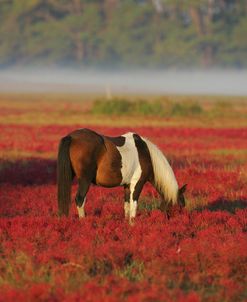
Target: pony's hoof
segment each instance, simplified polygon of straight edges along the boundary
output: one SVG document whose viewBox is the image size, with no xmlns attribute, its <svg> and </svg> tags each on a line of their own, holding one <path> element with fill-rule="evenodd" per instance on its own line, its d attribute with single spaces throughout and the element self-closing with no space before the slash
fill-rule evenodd
<svg viewBox="0 0 247 302">
<path fill-rule="evenodd" d="M 130 218 L 129 221 L 129 223 L 132 227 L 135 223 L 135 218 Z"/>
</svg>

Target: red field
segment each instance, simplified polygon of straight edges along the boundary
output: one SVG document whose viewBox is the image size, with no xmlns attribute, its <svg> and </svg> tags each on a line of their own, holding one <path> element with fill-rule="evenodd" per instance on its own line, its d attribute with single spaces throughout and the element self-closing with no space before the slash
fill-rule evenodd
<svg viewBox="0 0 247 302">
<path fill-rule="evenodd" d="M 35 120 L 25 119 L 20 112 L 21 104 L 13 103 L 11 107 L 2 102 L 2 114 L 0 128 L 0 301 L 161 301 L 246 301 L 247 297 L 247 171 L 247 128 L 244 124 L 239 128 L 236 121 L 229 120 L 228 124 L 213 128 L 209 124 L 202 126 L 193 121 L 193 127 L 181 126 L 182 121 L 166 127 L 162 121 L 162 126 L 150 127 L 146 126 L 116 127 L 116 121 L 105 126 L 74 122 L 63 124 L 54 117 L 53 123 L 44 120 L 36 125 Z M 179 184 L 189 183 L 186 195 L 187 205 L 185 210 L 181 213 L 174 207 L 171 219 L 158 210 L 159 202 L 158 196 L 151 186 L 145 186 L 140 199 L 137 218 L 134 225 L 130 226 L 124 219 L 122 188 L 108 189 L 92 186 L 89 192 L 86 207 L 87 217 L 79 222 L 74 203 L 69 218 L 58 218 L 56 198 L 56 153 L 59 139 L 73 129 L 89 125 L 96 131 L 110 135 L 118 135 L 131 130 L 149 138 L 161 148 L 171 163 Z M 38 118 L 46 111 L 39 108 L 36 112 Z M 55 116 L 53 111 L 46 113 Z"/>
</svg>

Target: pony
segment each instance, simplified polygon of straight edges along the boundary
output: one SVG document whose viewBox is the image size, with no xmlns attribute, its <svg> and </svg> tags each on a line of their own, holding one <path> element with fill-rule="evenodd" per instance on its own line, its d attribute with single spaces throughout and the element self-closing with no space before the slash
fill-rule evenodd
<svg viewBox="0 0 247 302">
<path fill-rule="evenodd" d="M 170 206 L 177 204 L 181 207 L 185 207 L 185 201 L 184 194 L 187 184 L 179 188 L 173 171 L 165 156 L 157 146 L 147 139 L 135 133 L 130 132 L 117 137 L 112 137 L 99 134 L 92 130 L 84 128 L 73 131 L 60 140 L 58 151 L 57 166 L 58 200 L 58 205 L 59 215 L 64 215 L 68 216 L 71 202 L 71 193 L 72 181 L 76 175 L 78 182 L 78 188 L 75 199 L 78 212 L 79 218 L 85 217 L 85 213 L 84 209 L 87 193 L 91 184 L 93 184 L 109 188 L 119 186 L 124 186 L 124 208 L 125 216 L 131 222 L 136 217 L 138 199 L 146 182 L 150 182 L 158 192 L 162 198 L 160 209 L 166 212 Z"/>
</svg>

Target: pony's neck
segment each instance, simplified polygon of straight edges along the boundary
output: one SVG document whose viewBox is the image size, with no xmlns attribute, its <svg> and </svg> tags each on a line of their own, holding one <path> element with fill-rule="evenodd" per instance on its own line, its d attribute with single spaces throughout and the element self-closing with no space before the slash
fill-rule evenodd
<svg viewBox="0 0 247 302">
<path fill-rule="evenodd" d="M 144 138 L 143 139 L 147 144 L 150 154 L 153 168 L 154 178 L 154 185 L 158 192 L 163 196 L 166 201 L 167 202 L 171 202 L 174 204 L 178 203 L 177 202 L 178 189 L 178 185 L 173 171 L 169 163 L 164 155 L 158 147 L 148 140 Z"/>
</svg>

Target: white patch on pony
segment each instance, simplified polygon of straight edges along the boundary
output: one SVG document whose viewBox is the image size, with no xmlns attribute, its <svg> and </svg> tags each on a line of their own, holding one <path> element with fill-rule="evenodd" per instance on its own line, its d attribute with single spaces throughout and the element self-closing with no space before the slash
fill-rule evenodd
<svg viewBox="0 0 247 302">
<path fill-rule="evenodd" d="M 155 185 L 159 192 L 163 193 L 163 194 L 167 201 L 171 201 L 173 204 L 177 204 L 178 185 L 173 171 L 171 167 L 166 158 L 159 148 L 151 142 L 145 138 L 141 138 L 144 140 L 148 147 L 150 154 L 151 157 L 154 174 Z"/>
<path fill-rule="evenodd" d="M 81 207 L 77 206 L 77 210 L 78 212 L 79 218 L 84 218 L 85 216 L 85 212 L 84 207 L 86 199 L 85 197 L 83 203 Z"/>
<path fill-rule="evenodd" d="M 125 202 L 124 204 L 125 218 L 128 218 L 130 214 L 130 202 Z"/>
<path fill-rule="evenodd" d="M 136 147 L 134 138 L 132 133 L 127 133 L 121 136 L 125 136 L 125 144 L 122 146 L 117 148 L 121 156 L 122 164 L 121 172 L 122 176 L 122 180 L 121 185 L 125 184 L 130 185 L 130 203 L 126 202 L 125 205 L 125 217 L 129 216 L 130 220 L 136 216 L 137 205 L 137 201 L 133 201 L 133 195 L 135 187 L 141 176 L 142 171 L 139 159 L 138 151 Z"/>
<path fill-rule="evenodd" d="M 133 195 L 133 191 L 136 184 L 140 178 L 141 176 L 142 171 L 141 166 L 139 160 L 138 151 L 136 147 L 133 135 L 133 133 L 127 133 L 123 135 L 121 135 L 125 137 L 125 144 L 120 147 L 116 146 L 121 156 L 122 162 L 121 175 L 122 173 L 122 180 L 121 185 L 128 184 L 130 184 L 131 195 Z"/>
</svg>

